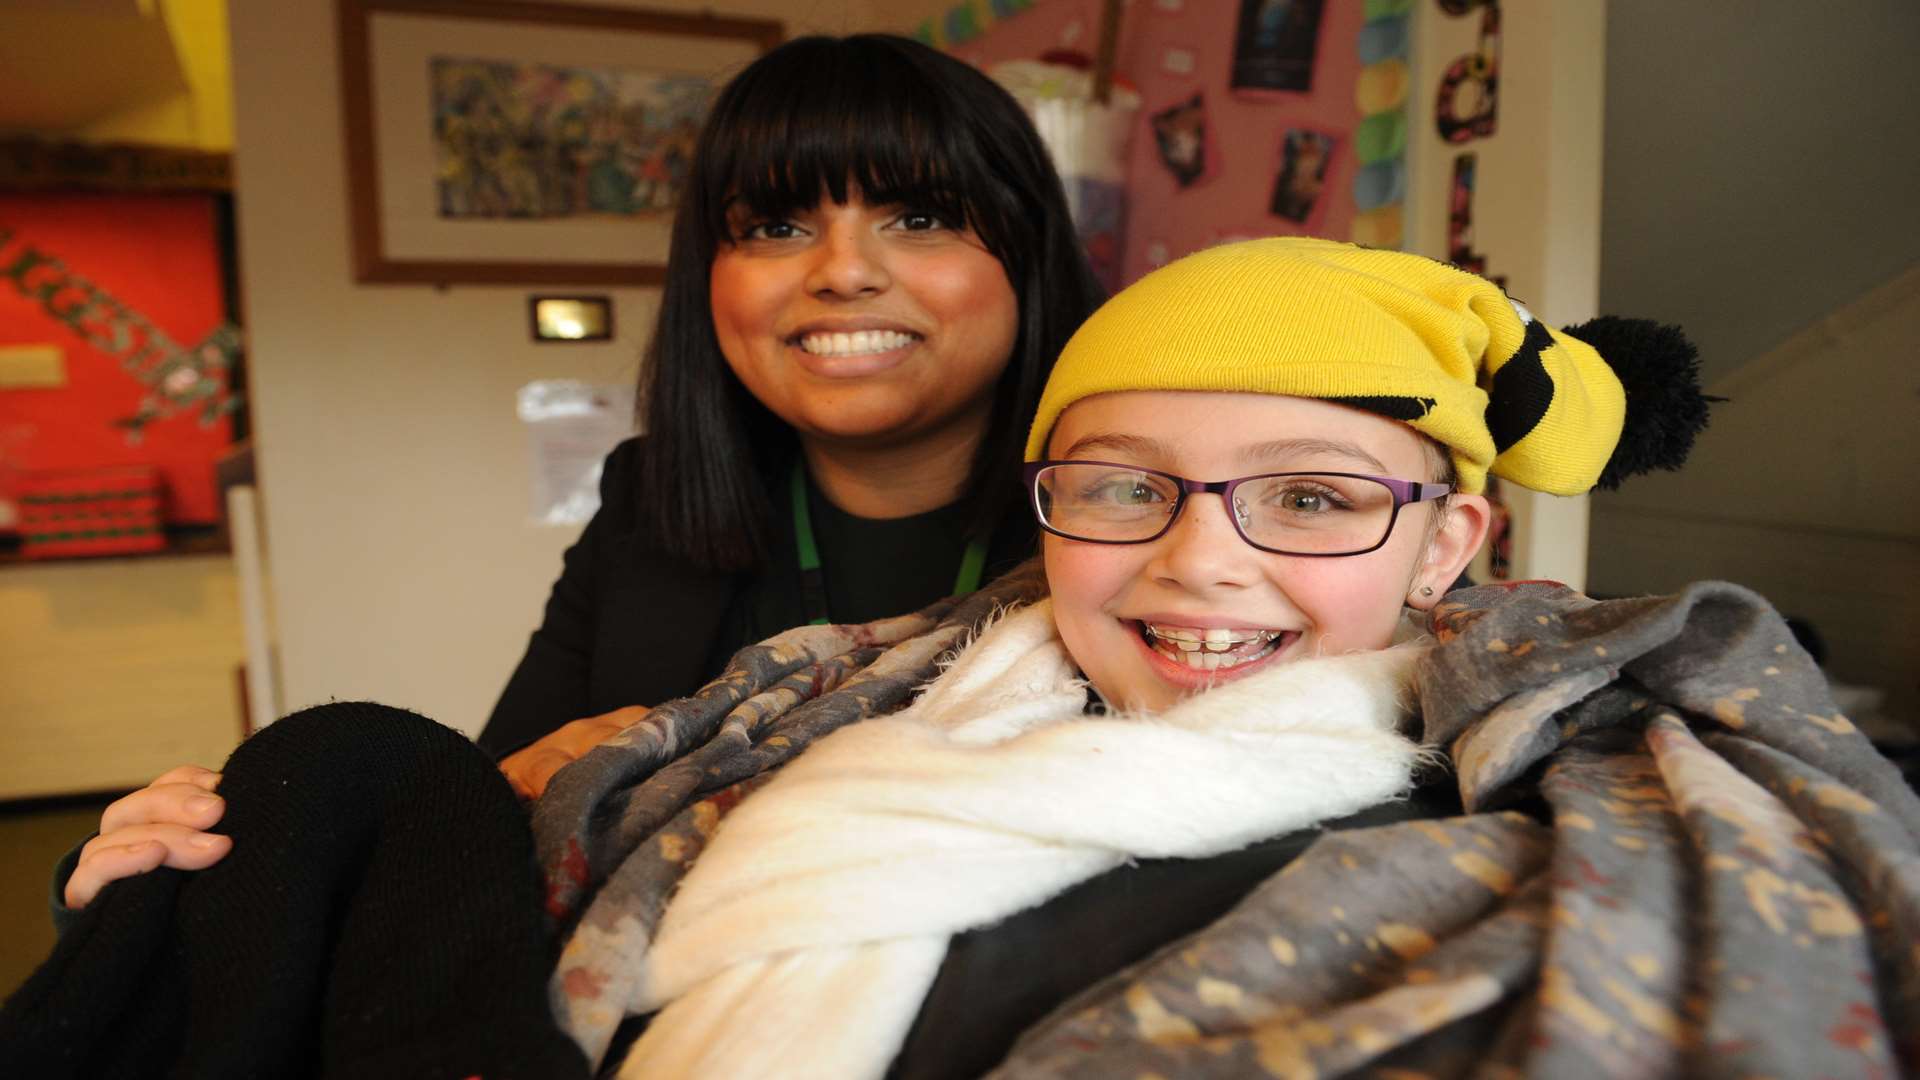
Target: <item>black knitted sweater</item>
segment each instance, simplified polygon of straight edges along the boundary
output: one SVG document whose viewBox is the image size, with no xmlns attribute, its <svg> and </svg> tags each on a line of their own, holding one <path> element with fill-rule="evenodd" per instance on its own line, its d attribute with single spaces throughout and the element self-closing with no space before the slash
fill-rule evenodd
<svg viewBox="0 0 1920 1080">
<path fill-rule="evenodd" d="M 0 1057 L 11 1076 L 54 1078 L 245 1077 L 569 1078 L 587 1075 L 579 1050 L 553 1025 L 544 994 L 549 967 L 527 821 L 509 787 L 488 758 L 459 733 L 402 710 L 364 703 L 334 703 L 283 718 L 242 744 L 226 764 L 219 790 L 228 807 L 216 830 L 234 837 L 231 854 L 210 869 L 191 874 L 164 869 L 111 884 L 80 915 L 46 962 L 0 1009 Z"/>
</svg>

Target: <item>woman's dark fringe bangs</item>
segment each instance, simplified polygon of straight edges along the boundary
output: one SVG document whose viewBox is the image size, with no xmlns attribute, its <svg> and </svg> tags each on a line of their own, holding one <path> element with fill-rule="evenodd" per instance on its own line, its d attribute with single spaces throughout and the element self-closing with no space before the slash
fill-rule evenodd
<svg viewBox="0 0 1920 1080">
<path fill-rule="evenodd" d="M 740 91 L 724 120 L 737 137 L 708 149 L 714 159 L 700 171 L 707 185 L 700 194 L 707 237 L 715 250 L 731 241 L 727 212 L 736 203 L 756 217 L 780 218 L 825 202 L 845 203 L 855 186 L 867 204 L 897 204 L 936 213 L 954 223 L 973 227 L 994 255 L 1006 263 L 1020 213 L 1018 196 L 1008 189 L 976 141 L 976 117 L 955 115 L 954 103 L 931 91 L 908 58 L 885 48 L 850 49 L 851 42 L 809 53 L 797 51 L 789 64 L 759 72 Z"/>
</svg>

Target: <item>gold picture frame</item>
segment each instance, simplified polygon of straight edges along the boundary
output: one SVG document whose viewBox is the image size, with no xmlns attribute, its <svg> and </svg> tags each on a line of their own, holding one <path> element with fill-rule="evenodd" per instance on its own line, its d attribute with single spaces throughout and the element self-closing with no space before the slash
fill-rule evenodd
<svg viewBox="0 0 1920 1080">
<path fill-rule="evenodd" d="M 354 277 L 368 283 L 649 285 L 663 280 L 676 182 L 691 151 L 691 136 L 714 93 L 733 73 L 783 40 L 783 26 L 776 21 L 517 0 L 337 0 L 339 52 Z"/>
</svg>

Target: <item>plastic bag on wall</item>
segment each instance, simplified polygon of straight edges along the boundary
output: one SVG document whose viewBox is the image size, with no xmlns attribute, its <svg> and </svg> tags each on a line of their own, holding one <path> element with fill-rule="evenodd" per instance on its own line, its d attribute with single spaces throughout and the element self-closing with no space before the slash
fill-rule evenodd
<svg viewBox="0 0 1920 1080">
<path fill-rule="evenodd" d="M 573 380 L 541 380 L 527 384 L 518 391 L 517 413 L 529 429 L 531 461 L 531 513 L 537 523 L 549 525 L 577 525 L 588 521 L 599 507 L 599 485 L 604 459 L 618 443 L 635 432 L 633 387 L 599 386 Z"/>
<path fill-rule="evenodd" d="M 994 66 L 988 73 L 1011 93 L 1031 117 L 1061 177 L 1076 229 L 1098 278 L 1111 292 L 1119 287 L 1127 203 L 1126 188 L 1129 140 L 1140 99 L 1135 90 L 1115 84 L 1107 104 L 1093 101 L 1093 73 L 1068 66 L 1035 61 L 1008 61 Z"/>
</svg>

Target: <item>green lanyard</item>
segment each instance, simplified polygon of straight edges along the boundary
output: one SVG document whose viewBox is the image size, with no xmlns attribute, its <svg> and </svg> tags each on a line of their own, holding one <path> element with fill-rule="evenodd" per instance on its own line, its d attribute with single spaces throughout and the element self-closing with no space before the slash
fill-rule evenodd
<svg viewBox="0 0 1920 1080">
<path fill-rule="evenodd" d="M 827 599 L 819 552 L 812 528 L 804 464 L 796 459 L 791 476 L 792 512 L 799 553 L 803 603 L 811 625 L 829 625 Z M 969 542 L 962 557 L 953 587 L 953 595 L 969 594 L 979 589 L 987 555 L 987 548 L 983 541 L 975 539 Z"/>
</svg>

